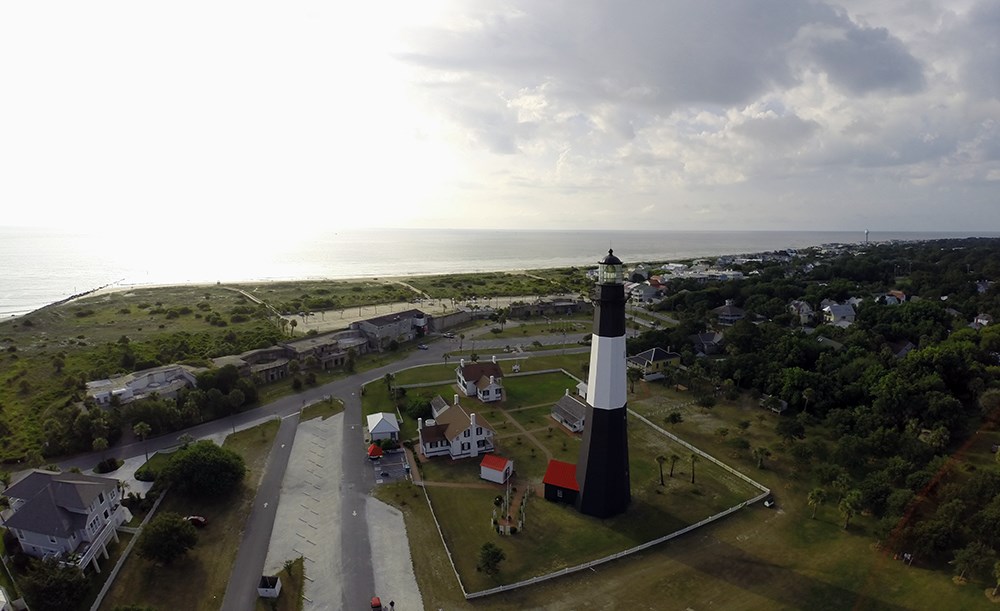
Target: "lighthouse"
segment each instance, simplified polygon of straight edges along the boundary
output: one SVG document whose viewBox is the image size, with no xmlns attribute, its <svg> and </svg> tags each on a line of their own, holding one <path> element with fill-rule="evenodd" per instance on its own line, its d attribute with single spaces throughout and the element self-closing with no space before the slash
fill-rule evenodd
<svg viewBox="0 0 1000 611">
<path fill-rule="evenodd" d="M 576 471 L 576 481 L 579 487 L 577 506 L 582 513 L 601 518 L 607 518 L 624 512 L 631 500 L 628 454 L 626 391 L 625 295 L 622 262 L 609 249 L 607 256 L 599 262 L 597 283 L 593 294 L 594 322 L 587 393 L 587 400 L 584 435 Z"/>
</svg>

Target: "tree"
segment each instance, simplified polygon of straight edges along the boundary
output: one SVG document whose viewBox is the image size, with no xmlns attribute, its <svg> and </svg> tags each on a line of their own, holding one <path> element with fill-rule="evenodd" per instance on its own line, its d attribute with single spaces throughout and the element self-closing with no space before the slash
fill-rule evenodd
<svg viewBox="0 0 1000 611">
<path fill-rule="evenodd" d="M 181 493 L 195 497 L 212 497 L 223 496 L 238 488 L 246 474 L 246 468 L 242 457 L 231 450 L 219 446 L 209 440 L 203 440 L 190 445 L 185 449 L 177 451 L 164 470 L 164 477 Z"/>
<path fill-rule="evenodd" d="M 9 487 L 12 480 L 12 476 L 10 472 L 6 471 L 0 471 L 0 483 L 2 483 L 5 489 Z"/>
<path fill-rule="evenodd" d="M 238 412 L 240 407 L 245 403 L 245 395 L 240 389 L 235 388 L 227 395 L 227 401 L 230 407 L 230 411 L 233 417 L 232 424 L 233 434 L 235 434 L 235 417 Z"/>
<path fill-rule="evenodd" d="M 812 509 L 811 519 L 815 519 L 818 507 L 824 503 L 826 499 L 826 491 L 822 488 L 816 488 L 809 492 L 807 499 L 808 504 Z"/>
<path fill-rule="evenodd" d="M 972 541 L 969 545 L 954 552 L 954 559 L 953 563 L 955 570 L 959 572 L 959 578 L 964 580 L 966 573 L 970 573 L 974 576 L 983 575 L 996 560 L 996 553 L 990 548 L 982 543 L 977 541 Z"/>
<path fill-rule="evenodd" d="M 87 587 L 87 580 L 82 571 L 76 566 L 62 564 L 58 559 L 49 558 L 36 563 L 28 574 L 19 579 L 18 583 L 31 609 L 38 611 L 60 611 L 77 608 L 86 593 Z"/>
<path fill-rule="evenodd" d="M 298 321 L 294 318 L 290 320 L 290 329 L 291 327 L 290 334 L 292 336 L 294 336 L 295 329 L 298 325 Z"/>
<path fill-rule="evenodd" d="M 102 453 L 108 449 L 109 445 L 107 439 L 103 437 L 97 437 L 93 439 L 92 446 L 93 451 L 97 453 Z"/>
<path fill-rule="evenodd" d="M 758 447 L 753 450 L 752 454 L 756 462 L 758 469 L 762 469 L 764 465 L 764 460 L 772 455 L 770 450 L 765 447 Z"/>
<path fill-rule="evenodd" d="M 463 348 L 464 340 L 466 336 L 465 336 L 464 332 L 459 334 L 460 344 L 460 352 Z"/>
<path fill-rule="evenodd" d="M 643 375 L 641 370 L 633 367 L 627 367 L 627 377 L 629 384 L 629 392 L 634 393 L 635 389 L 635 384 Z"/>
<path fill-rule="evenodd" d="M 695 482 L 695 464 L 699 459 L 698 455 L 694 453 L 690 453 L 691 469 L 691 483 L 694 484 Z"/>
<path fill-rule="evenodd" d="M 479 561 L 479 567 L 489 575 L 494 575 L 498 573 L 499 569 L 499 565 L 506 557 L 502 549 L 501 549 L 491 542 L 483 543 L 483 545 L 480 550 Z"/>
<path fill-rule="evenodd" d="M 669 457 L 670 465 L 669 477 L 673 477 L 675 467 L 676 463 L 680 460 L 680 456 L 676 454 L 673 454 Z"/>
<path fill-rule="evenodd" d="M 860 509 L 861 505 L 861 492 L 857 490 L 850 490 L 841 500 L 838 507 L 841 513 L 845 518 L 844 528 L 845 530 L 849 527 L 849 523 L 852 517 L 856 515 Z"/>
<path fill-rule="evenodd" d="M 805 436 L 805 428 L 801 421 L 796 418 L 781 418 L 776 427 L 776 433 L 786 442 L 791 442 L 795 439 L 803 439 Z"/>
<path fill-rule="evenodd" d="M 147 525 L 143 527 L 137 543 L 137 549 L 139 556 L 160 564 L 169 565 L 176 559 L 183 555 L 197 543 L 197 533 L 194 526 L 178 514 L 171 512 L 164 512 L 153 518 Z"/>
<path fill-rule="evenodd" d="M 664 486 L 665 485 L 663 473 L 663 467 L 664 463 L 668 460 L 665 456 L 661 455 L 656 456 L 656 461 L 659 467 L 660 486 Z"/>
<path fill-rule="evenodd" d="M 148 437 L 151 432 L 151 427 L 147 423 L 140 421 L 133 426 L 133 433 L 142 443 Z M 145 457 L 147 461 L 149 460 L 148 453 L 148 449 L 145 449 Z"/>
</svg>

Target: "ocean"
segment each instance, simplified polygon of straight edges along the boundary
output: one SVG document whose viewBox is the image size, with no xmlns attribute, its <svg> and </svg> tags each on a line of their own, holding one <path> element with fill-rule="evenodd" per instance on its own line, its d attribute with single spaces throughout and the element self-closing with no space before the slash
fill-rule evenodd
<svg viewBox="0 0 1000 611">
<path fill-rule="evenodd" d="M 654 262 L 812 246 L 828 243 L 863 243 L 865 232 L 742 231 L 510 230 L 397 229 L 330 231 L 290 226 L 284 229 L 279 221 L 264 234 L 229 227 L 160 231 L 155 227 L 139 227 L 133 232 L 0 227 L 0 318 L 23 314 L 75 294 L 111 284 L 126 286 L 247 282 L 304 279 L 333 279 L 513 270 L 594 265 L 611 246 L 624 262 Z M 1000 233 L 870 232 L 870 241 L 913 240 L 971 237 L 1000 237 Z"/>
</svg>

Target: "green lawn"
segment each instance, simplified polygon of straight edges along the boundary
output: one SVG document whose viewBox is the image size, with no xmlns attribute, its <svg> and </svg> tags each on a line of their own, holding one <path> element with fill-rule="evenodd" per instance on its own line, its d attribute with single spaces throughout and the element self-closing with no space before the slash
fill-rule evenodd
<svg viewBox="0 0 1000 611">
<path fill-rule="evenodd" d="M 317 418 L 324 420 L 331 416 L 341 413 L 344 409 L 344 405 L 342 401 L 331 397 L 331 398 L 314 403 L 307 406 L 302 410 L 300 421 L 305 421 Z"/>
<path fill-rule="evenodd" d="M 515 464 L 515 470 L 519 479 L 531 482 L 540 482 L 547 466 L 547 460 L 542 450 L 533 444 L 527 436 L 521 435 L 515 435 L 514 437 L 497 440 L 495 444 L 495 453 L 514 460 Z"/>
<path fill-rule="evenodd" d="M 508 409 L 530 406 L 534 406 L 545 403 L 554 404 L 565 392 L 567 388 L 573 393 L 578 382 L 563 373 L 548 373 L 536 375 L 513 377 L 506 377 L 503 382 L 505 394 L 503 406 Z"/>
<path fill-rule="evenodd" d="M 224 445 L 244 457 L 248 470 L 242 489 L 233 496 L 219 499 L 195 500 L 168 492 L 158 511 L 170 511 L 185 515 L 201 515 L 207 518 L 208 526 L 200 531 L 197 545 L 181 560 L 167 567 L 160 567 L 133 554 L 123 567 L 102 608 L 113 609 L 116 605 L 139 604 L 161 609 L 178 609 L 217 610 L 221 603 L 256 490 L 279 425 L 277 419 L 227 437 Z M 192 592 L 199 594 L 192 598 Z"/>
<path fill-rule="evenodd" d="M 509 415 L 529 431 L 540 428 L 551 426 L 556 423 L 551 417 L 551 410 L 555 400 L 536 407 L 512 409 L 508 410 Z"/>
</svg>

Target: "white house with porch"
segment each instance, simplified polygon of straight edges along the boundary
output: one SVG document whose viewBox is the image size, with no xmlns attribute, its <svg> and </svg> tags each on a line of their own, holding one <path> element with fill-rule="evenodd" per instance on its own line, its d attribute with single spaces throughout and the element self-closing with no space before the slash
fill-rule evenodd
<svg viewBox="0 0 1000 611">
<path fill-rule="evenodd" d="M 478 420 L 476 414 L 468 412 L 460 405 L 458 395 L 455 395 L 453 405 L 443 407 L 444 401 L 438 397 L 432 400 L 432 408 L 436 418 L 426 420 L 418 419 L 418 431 L 420 451 L 425 457 L 448 456 L 453 459 L 473 457 L 494 451 L 494 430 L 485 420 Z"/>
<path fill-rule="evenodd" d="M 485 403 L 503 400 L 503 390 L 502 381 L 503 373 L 494 356 L 490 362 L 483 363 L 475 362 L 466 363 L 464 359 L 460 360 L 460 365 L 456 369 L 456 383 L 462 389 L 466 396 L 475 396 Z"/>
<path fill-rule="evenodd" d="M 56 557 L 82 568 L 90 565 L 99 573 L 98 555 L 108 558 L 107 545 L 110 540 L 118 541 L 117 528 L 132 519 L 131 512 L 122 505 L 117 481 L 109 478 L 78 474 L 35 470 L 3 492 L 10 500 L 12 513 L 5 524 L 17 538 L 24 553 L 39 558 Z"/>
</svg>

